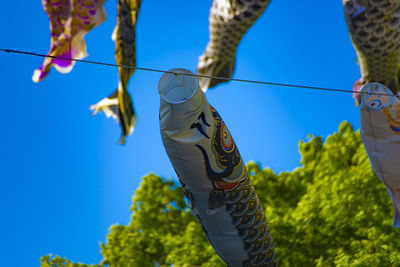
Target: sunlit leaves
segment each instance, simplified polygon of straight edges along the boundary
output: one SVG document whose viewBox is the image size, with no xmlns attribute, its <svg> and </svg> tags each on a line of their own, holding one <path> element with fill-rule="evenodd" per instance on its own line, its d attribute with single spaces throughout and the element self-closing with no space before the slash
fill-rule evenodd
<svg viewBox="0 0 400 267">
<path fill-rule="evenodd" d="M 263 204 L 275 244 L 279 266 L 400 266 L 400 230 L 392 228 L 394 213 L 389 195 L 384 186 L 375 175 L 365 151 L 359 132 L 355 132 L 349 123 L 345 122 L 340 125 L 338 132 L 328 137 L 324 143 L 321 137 L 310 136 L 308 142 L 300 141 L 300 151 L 302 155 L 301 166 L 290 172 L 284 172 L 277 174 L 270 169 L 263 169 L 252 161 L 247 167 L 260 200 Z M 166 179 L 150 174 L 144 178 L 133 199 L 131 224 L 127 225 L 115 225 L 111 227 L 106 244 L 102 244 L 103 265 L 114 266 L 226 266 L 213 250 L 196 219 L 192 216 L 185 202 L 182 191 L 175 181 Z M 41 267 L 79 266 L 59 257 L 44 256 Z"/>
</svg>

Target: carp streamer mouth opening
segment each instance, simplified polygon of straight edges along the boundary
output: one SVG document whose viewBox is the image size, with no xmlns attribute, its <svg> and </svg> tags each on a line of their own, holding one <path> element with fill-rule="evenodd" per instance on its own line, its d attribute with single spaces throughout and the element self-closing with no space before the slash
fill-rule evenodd
<svg viewBox="0 0 400 267">
<path fill-rule="evenodd" d="M 174 104 L 183 103 L 192 98 L 199 88 L 199 84 L 198 79 L 191 71 L 183 69 L 172 69 L 166 73 L 162 76 L 159 82 L 159 91 L 160 95 L 163 99 L 169 103 Z"/>
</svg>

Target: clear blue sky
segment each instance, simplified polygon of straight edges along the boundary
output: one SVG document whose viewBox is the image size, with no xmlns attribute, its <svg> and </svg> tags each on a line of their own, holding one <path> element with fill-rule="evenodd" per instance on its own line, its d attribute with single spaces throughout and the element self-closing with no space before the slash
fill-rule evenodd
<svg viewBox="0 0 400 267">
<path fill-rule="evenodd" d="M 2 266 L 38 266 L 40 257 L 49 253 L 61 255 L 77 262 L 98 263 L 101 259 L 99 242 L 105 242 L 109 227 L 116 223 L 125 224 L 129 222 L 132 197 L 143 176 L 152 172 L 164 177 L 176 178 L 161 142 L 158 118 L 159 99 L 157 87 L 161 74 L 141 71 L 136 72 L 130 82 L 129 89 L 133 96 L 138 118 L 135 133 L 128 138 L 126 147 L 118 145 L 120 130 L 118 124 L 102 115 L 92 116 L 89 107 L 117 88 L 117 68 L 80 63 L 76 64 L 72 72 L 66 75 L 60 74 L 53 69 L 43 82 L 36 84 L 31 80 L 34 69 L 40 66 L 42 58 L 0 52 L 2 115 L 0 119 L 0 198 L 1 206 L 0 237 L 0 261 Z M 246 35 L 238 49 L 235 78 L 327 87 L 351 90 L 355 80 L 359 78 L 359 69 L 345 23 L 341 1 L 273 1 L 266 11 Z M 337 130 L 340 122 L 349 120 L 357 130 L 360 126 L 359 109 L 355 107 L 351 94 L 229 82 L 207 92 L 208 100 L 219 112 L 226 122 L 245 161 L 254 160 L 279 172 L 292 170 L 300 165 L 298 141 L 307 139 L 308 134 L 327 136 Z M 143 0 L 137 27 L 137 66 L 163 69 L 184 68 L 195 71 L 198 59 L 208 42 L 208 16 L 212 1 L 177 1 Z M 42 7 L 41 0 L 31 1 L 3 1 L 0 22 L 3 26 L 0 47 L 47 53 L 50 41 L 48 18 Z M 114 46 L 111 35 L 116 22 L 117 1 L 108 1 L 105 6 L 109 16 L 106 21 L 87 35 L 88 59 L 114 63 Z"/>
</svg>

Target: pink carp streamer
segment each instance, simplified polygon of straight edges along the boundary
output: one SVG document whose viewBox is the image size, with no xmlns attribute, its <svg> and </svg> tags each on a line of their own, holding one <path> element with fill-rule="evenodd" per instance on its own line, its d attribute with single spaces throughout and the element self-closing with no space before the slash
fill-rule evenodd
<svg viewBox="0 0 400 267">
<path fill-rule="evenodd" d="M 84 36 L 95 27 L 105 21 L 106 17 L 106 13 L 103 6 L 106 0 L 43 0 L 44 9 L 48 15 L 50 20 L 51 40 L 51 47 L 49 53 L 50 56 L 65 58 L 81 59 L 87 56 L 86 47 Z M 44 79 L 49 73 L 52 66 L 62 73 L 67 73 L 71 71 L 74 65 L 74 61 L 52 58 L 46 58 L 39 69 L 35 70 L 32 78 L 34 82 L 38 82 Z"/>
<path fill-rule="evenodd" d="M 101 111 L 105 113 L 107 117 L 112 117 L 118 121 L 121 125 L 122 133 L 119 143 L 121 144 L 125 144 L 127 136 L 132 134 L 136 121 L 136 115 L 133 106 L 132 99 L 128 91 L 128 83 L 135 70 L 136 60 L 135 29 L 141 4 L 141 0 L 118 0 L 118 18 L 117 25 L 113 34 L 112 38 L 116 43 L 116 60 L 118 65 L 130 66 L 130 68 L 119 67 L 119 82 L 118 89 L 110 95 L 91 107 L 95 114 Z"/>
<path fill-rule="evenodd" d="M 198 66 L 198 74 L 203 75 L 230 78 L 233 74 L 235 66 L 236 51 L 239 44 L 244 35 L 261 15 L 269 4 L 270 0 L 214 0 L 210 12 L 209 22 L 210 40 L 203 55 L 200 56 Z M 199 80 L 202 90 L 205 91 L 210 88 L 228 80 L 223 79 L 207 78 L 200 78 Z"/>
<path fill-rule="evenodd" d="M 360 97 L 359 93 L 362 87 L 371 82 L 376 82 L 386 85 L 395 95 L 398 90 L 398 69 L 400 61 L 400 0 L 343 0 L 344 10 L 346 20 L 354 47 L 357 53 L 360 65 L 361 77 L 353 86 L 357 106 L 360 102 Z"/>
</svg>

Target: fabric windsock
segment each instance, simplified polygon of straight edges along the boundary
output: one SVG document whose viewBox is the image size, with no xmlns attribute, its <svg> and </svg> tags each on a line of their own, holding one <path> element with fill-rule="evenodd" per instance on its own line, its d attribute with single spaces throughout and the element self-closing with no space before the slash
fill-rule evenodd
<svg viewBox="0 0 400 267">
<path fill-rule="evenodd" d="M 201 77 L 199 81 L 201 87 L 204 92 L 209 88 L 212 88 L 223 82 L 226 82 L 230 79 L 219 79 L 215 77 L 231 78 L 235 69 L 236 52 L 240 42 L 245 34 L 262 14 L 270 2 L 270 0 L 214 0 L 210 11 L 209 20 L 209 31 L 210 35 L 208 44 L 204 52 L 199 58 L 197 69 L 199 75 L 212 76 L 215 78 L 206 77 Z"/>
<path fill-rule="evenodd" d="M 400 102 L 398 98 L 394 96 L 391 90 L 382 84 L 376 83 L 368 83 L 361 91 L 361 136 L 373 168 L 376 174 L 386 187 L 391 197 L 395 211 L 395 217 L 393 225 L 396 228 L 400 228 Z"/>
<path fill-rule="evenodd" d="M 277 266 L 274 247 L 269 227 L 262 207 L 234 141 L 226 125 L 218 113 L 208 102 L 203 91 L 200 89 L 198 80 L 191 71 L 180 69 L 175 69 L 163 75 L 159 83 L 159 92 L 161 97 L 160 110 L 160 126 L 162 138 L 166 151 L 178 176 L 185 194 L 190 203 L 192 212 L 197 218 L 213 247 L 220 257 L 230 266 Z"/>
<path fill-rule="evenodd" d="M 385 85 L 394 93 L 398 93 L 398 67 L 400 63 L 400 0 L 343 0 L 344 13 L 350 36 L 358 57 L 358 61 L 360 68 L 361 78 L 354 83 L 353 88 L 354 92 L 353 96 L 356 100 L 356 104 L 360 105 L 360 89 L 365 85 L 371 82 L 378 82 Z"/>
<path fill-rule="evenodd" d="M 50 19 L 51 41 L 51 47 L 48 53 L 51 57 L 46 57 L 39 69 L 35 69 L 32 79 L 35 82 L 39 82 L 46 78 L 49 73 L 52 66 L 62 73 L 70 73 L 76 61 L 65 59 L 81 59 L 87 56 L 86 47 L 86 43 L 84 38 L 87 33 L 105 21 L 106 17 L 106 12 L 104 8 L 104 4 L 106 0 L 43 0 L 43 6 Z"/>
<path fill-rule="evenodd" d="M 135 29 L 141 4 L 141 0 L 118 0 L 118 12 L 117 25 L 113 33 L 112 38 L 116 44 L 116 60 L 118 65 L 130 66 L 132 68 L 118 67 L 119 75 L 118 89 L 109 96 L 103 99 L 96 104 L 91 106 L 90 109 L 96 114 L 102 110 L 108 118 L 111 116 L 119 122 L 121 127 L 122 132 L 119 144 L 125 144 L 127 136 L 132 135 L 136 121 L 136 116 L 133 104 L 132 98 L 128 91 L 128 83 L 135 70 L 136 62 L 136 31 Z"/>
</svg>

